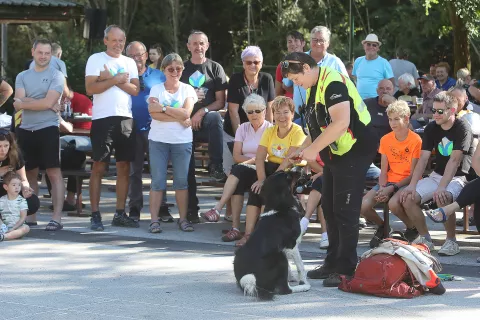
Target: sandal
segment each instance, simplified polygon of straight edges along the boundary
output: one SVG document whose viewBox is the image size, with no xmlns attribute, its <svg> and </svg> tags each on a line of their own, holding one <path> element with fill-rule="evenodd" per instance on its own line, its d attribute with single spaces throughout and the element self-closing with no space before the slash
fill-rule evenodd
<svg viewBox="0 0 480 320">
<path fill-rule="evenodd" d="M 245 234 L 240 240 L 236 242 L 235 247 L 240 247 L 244 245 L 245 245 L 245 244 L 248 240 L 250 236 L 250 234 Z"/>
<path fill-rule="evenodd" d="M 162 231 L 161 227 L 160 226 L 160 222 L 158 221 L 154 221 L 150 223 L 149 228 L 149 232 L 152 233 L 161 233 Z"/>
<path fill-rule="evenodd" d="M 214 208 L 211 209 L 206 212 L 200 214 L 207 222 L 218 222 L 218 221 L 220 217 L 220 212 L 219 212 Z"/>
<path fill-rule="evenodd" d="M 178 225 L 180 230 L 186 232 L 190 232 L 194 231 L 194 227 L 193 226 L 188 220 L 184 219 L 182 220 L 178 220 Z"/>
<path fill-rule="evenodd" d="M 426 210 L 425 212 L 426 214 L 433 222 L 438 223 L 444 223 L 447 221 L 447 217 L 443 208 L 437 208 L 439 209 L 431 210 Z M 441 220 L 437 220 L 434 215 L 434 214 L 438 212 L 439 212 L 442 214 L 442 218 Z"/>
<path fill-rule="evenodd" d="M 236 229 L 232 228 L 225 234 L 221 237 L 222 241 L 226 242 L 230 242 L 243 239 L 242 238 L 242 235 L 240 231 Z"/>
<path fill-rule="evenodd" d="M 50 220 L 45 229 L 45 231 L 49 231 L 52 232 L 58 231 L 63 229 L 63 225 L 60 223 L 54 220 Z"/>
</svg>

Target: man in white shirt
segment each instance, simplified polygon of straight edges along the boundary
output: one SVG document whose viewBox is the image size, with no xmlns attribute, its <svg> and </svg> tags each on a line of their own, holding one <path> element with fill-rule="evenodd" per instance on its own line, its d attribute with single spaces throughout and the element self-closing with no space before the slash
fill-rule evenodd
<svg viewBox="0 0 480 320">
<path fill-rule="evenodd" d="M 140 87 L 137 68 L 134 60 L 123 55 L 126 39 L 125 33 L 119 26 L 111 25 L 104 30 L 104 42 L 107 51 L 94 54 L 87 60 L 85 81 L 87 94 L 93 95 L 91 138 L 94 162 L 92 168 L 89 190 L 92 210 L 91 229 L 97 231 L 104 230 L 99 207 L 101 188 L 101 180 L 109 162 L 113 149 L 115 153 L 117 174 L 116 189 L 117 198 L 116 205 L 116 212 L 112 222 L 112 226 L 133 227 L 139 227 L 138 223 L 127 216 L 125 212 L 125 205 L 128 192 L 130 163 L 134 160 L 135 136 L 132 114 L 132 103 L 131 96 L 138 95 Z"/>
</svg>

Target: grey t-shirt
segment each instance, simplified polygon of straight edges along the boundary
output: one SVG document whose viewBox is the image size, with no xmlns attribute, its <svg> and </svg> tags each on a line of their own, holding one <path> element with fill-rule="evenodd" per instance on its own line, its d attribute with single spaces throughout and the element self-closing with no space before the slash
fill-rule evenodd
<svg viewBox="0 0 480 320">
<path fill-rule="evenodd" d="M 41 72 L 36 72 L 35 69 L 31 69 L 24 71 L 17 75 L 15 85 L 15 89 L 24 88 L 26 97 L 36 99 L 41 99 L 45 98 L 49 90 L 54 90 L 61 94 L 63 93 L 64 84 L 65 78 L 61 72 L 53 68 L 48 68 Z M 22 121 L 20 128 L 33 131 L 52 126 L 59 126 L 59 115 L 50 109 L 41 111 L 23 110 Z"/>
<path fill-rule="evenodd" d="M 394 92 L 398 91 L 398 78 L 402 75 L 406 73 L 407 73 L 411 74 L 414 78 L 415 80 L 419 78 L 418 72 L 416 66 L 411 62 L 407 60 L 399 59 L 393 59 L 389 61 L 389 62 L 392 68 L 394 75 L 395 85 Z"/>
<path fill-rule="evenodd" d="M 67 77 L 68 79 L 66 65 L 64 61 L 57 58 L 58 57 L 52 56 L 51 59 L 50 63 L 50 67 L 51 67 L 62 72 L 66 79 Z M 34 68 L 35 64 L 33 60 L 30 64 L 30 69 Z"/>
</svg>

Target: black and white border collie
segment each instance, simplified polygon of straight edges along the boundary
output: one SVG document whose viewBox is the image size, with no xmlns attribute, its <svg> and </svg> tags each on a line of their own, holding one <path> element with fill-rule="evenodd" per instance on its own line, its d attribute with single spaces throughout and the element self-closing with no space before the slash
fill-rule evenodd
<svg viewBox="0 0 480 320">
<path fill-rule="evenodd" d="M 271 300 L 275 294 L 287 294 L 308 291 L 311 287 L 307 281 L 305 269 L 297 245 L 301 237 L 301 232 L 299 220 L 303 209 L 292 192 L 294 181 L 295 173 L 280 171 L 273 174 L 266 179 L 261 191 L 261 195 L 264 201 L 265 209 L 247 242 L 235 252 L 234 265 L 234 273 L 238 284 L 244 292 L 245 295 L 257 297 L 262 300 Z M 299 286 L 289 286 L 290 271 L 287 257 L 292 258 L 299 274 Z"/>
</svg>

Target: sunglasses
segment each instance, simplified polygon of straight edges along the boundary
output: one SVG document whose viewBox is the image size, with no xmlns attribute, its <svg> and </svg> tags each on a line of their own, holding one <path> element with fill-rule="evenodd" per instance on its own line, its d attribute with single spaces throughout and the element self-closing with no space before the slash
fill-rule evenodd
<svg viewBox="0 0 480 320">
<path fill-rule="evenodd" d="M 0 129 L 0 136 L 6 136 L 10 134 L 10 131 L 5 129 Z"/>
<path fill-rule="evenodd" d="M 369 47 L 374 47 L 374 48 L 378 47 L 378 44 L 376 43 L 368 43 L 367 41 L 366 45 Z"/>
<path fill-rule="evenodd" d="M 262 63 L 261 61 L 244 61 L 245 64 L 249 66 L 253 64 L 256 66 Z"/>
<path fill-rule="evenodd" d="M 250 110 L 246 112 L 247 114 L 252 115 L 254 113 L 259 114 L 263 112 L 264 110 L 257 109 L 255 110 Z"/>
<path fill-rule="evenodd" d="M 281 67 L 285 69 L 287 69 L 288 68 L 290 64 L 302 64 L 303 66 L 303 62 L 297 61 L 291 61 L 285 60 L 281 62 Z"/>
<path fill-rule="evenodd" d="M 166 71 L 170 73 L 174 73 L 176 71 L 177 73 L 181 73 L 183 71 L 183 67 L 179 67 L 173 68 L 175 67 L 168 67 L 170 68 L 166 68 Z"/>
<path fill-rule="evenodd" d="M 439 109 L 431 108 L 431 110 L 433 114 L 438 113 L 439 115 L 443 115 L 447 110 L 443 109 Z"/>
</svg>

